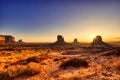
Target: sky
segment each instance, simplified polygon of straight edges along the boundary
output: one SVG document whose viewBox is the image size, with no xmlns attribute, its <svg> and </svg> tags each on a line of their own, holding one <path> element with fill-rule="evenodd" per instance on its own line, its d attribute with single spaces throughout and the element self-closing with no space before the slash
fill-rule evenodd
<svg viewBox="0 0 120 80">
<path fill-rule="evenodd" d="M 71 42 L 76 38 L 77 38 L 79 42 L 91 42 L 93 38 L 97 35 L 101 35 L 104 41 L 120 41 L 120 1 L 116 0 L 0 0 L 0 34 L 3 35 L 11 35 L 15 37 L 16 41 L 20 39 L 21 39 L 25 42 L 52 42 L 56 41 L 57 34 L 58 35 L 62 35 L 64 38 L 66 42 Z"/>
</svg>

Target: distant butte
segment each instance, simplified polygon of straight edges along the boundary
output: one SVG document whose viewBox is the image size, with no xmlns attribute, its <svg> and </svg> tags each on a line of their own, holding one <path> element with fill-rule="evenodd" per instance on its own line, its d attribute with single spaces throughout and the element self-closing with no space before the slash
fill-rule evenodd
<svg viewBox="0 0 120 80">
<path fill-rule="evenodd" d="M 93 41 L 91 45 L 92 48 L 98 48 L 111 49 L 114 47 L 109 44 L 102 41 L 102 37 L 100 36 L 96 36 L 93 40 Z"/>
<path fill-rule="evenodd" d="M 58 35 L 57 37 L 57 41 L 56 42 L 51 44 L 53 46 L 64 46 L 69 44 L 63 40 L 65 39 L 63 38 L 62 35 Z"/>
<path fill-rule="evenodd" d="M 77 39 L 76 37 L 73 42 L 74 45 L 80 45 L 80 44 Z"/>
<path fill-rule="evenodd" d="M 21 39 L 16 42 L 20 44 L 23 43 L 25 43 L 21 40 L 23 39 Z"/>
</svg>

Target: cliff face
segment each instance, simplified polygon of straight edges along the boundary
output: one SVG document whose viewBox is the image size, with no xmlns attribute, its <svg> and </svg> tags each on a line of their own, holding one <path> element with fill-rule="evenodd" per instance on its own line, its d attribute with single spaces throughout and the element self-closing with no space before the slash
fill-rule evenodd
<svg viewBox="0 0 120 80">
<path fill-rule="evenodd" d="M 57 44 L 61 44 L 65 43 L 64 38 L 60 35 L 57 36 L 57 41 L 56 42 Z"/>
<path fill-rule="evenodd" d="M 113 47 L 109 44 L 102 41 L 102 37 L 100 36 L 96 36 L 93 40 L 92 45 L 91 43 L 91 47 L 95 48 L 99 48 L 112 49 Z"/>
<path fill-rule="evenodd" d="M 2 35 L 0 35 L 0 44 L 6 43 L 5 42 L 5 37 Z"/>
<path fill-rule="evenodd" d="M 14 43 L 15 42 L 15 38 L 13 36 L 9 35 L 0 35 L 0 44 L 5 43 Z"/>
<path fill-rule="evenodd" d="M 12 36 L 6 35 L 5 38 L 5 43 L 14 43 L 15 42 L 15 38 Z"/>
</svg>

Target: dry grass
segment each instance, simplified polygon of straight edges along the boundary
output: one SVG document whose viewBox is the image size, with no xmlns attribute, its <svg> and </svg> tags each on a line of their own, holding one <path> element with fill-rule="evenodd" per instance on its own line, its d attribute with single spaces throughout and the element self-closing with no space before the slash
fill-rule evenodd
<svg viewBox="0 0 120 80">
<path fill-rule="evenodd" d="M 5 69 L 4 71 L 0 71 L 0 80 L 4 80 L 3 79 L 5 80 L 9 78 L 9 75 Z"/>
<path fill-rule="evenodd" d="M 23 75 L 26 76 L 24 75 L 28 76 L 32 76 L 36 74 L 40 73 L 42 68 L 41 67 L 40 62 L 45 59 L 46 55 L 47 54 L 52 51 L 48 50 L 50 49 L 45 50 L 47 49 L 40 49 L 36 51 L 37 50 L 31 49 L 33 50 L 29 49 L 24 49 L 19 52 L 14 50 L 13 48 L 9 49 L 5 48 L 2 48 L 5 50 L 1 50 L 0 53 L 0 80 L 11 80 L 11 79 L 13 80 L 13 78 Z"/>
<path fill-rule="evenodd" d="M 120 79 L 119 75 L 120 75 L 120 60 L 118 55 L 120 55 L 120 49 L 115 49 L 110 51 L 102 52 L 100 53 L 102 54 L 94 54 L 82 55 L 80 54 L 82 56 L 76 57 L 74 55 L 74 59 L 71 55 L 70 57 L 65 55 L 61 56 L 57 55 L 49 55 L 49 52 L 50 54 L 53 50 L 53 53 L 57 51 L 57 52 L 66 51 L 67 49 L 70 50 L 67 54 L 77 54 L 81 53 L 78 51 L 76 52 L 76 48 L 67 48 L 57 47 L 54 49 L 55 48 L 43 49 L 31 49 L 23 50 L 19 53 L 18 53 L 14 51 L 2 51 L 0 55 L 0 80 L 8 80 L 17 78 L 16 80 L 20 78 L 22 80 L 21 77 L 28 77 L 24 79 L 26 79 L 35 80 L 33 79 L 40 80 L 52 80 L 52 79 L 49 78 L 53 78 L 53 80 L 85 80 L 89 79 L 92 80 L 98 79 L 101 80 L 105 79 L 112 80 L 118 80 Z M 105 56 L 100 56 L 103 54 Z M 35 75 L 39 73 L 41 74 L 37 75 Z M 111 56 L 111 55 L 115 55 L 116 56 Z M 71 50 L 71 49 L 75 49 L 75 50 Z M 52 74 L 52 75 L 49 74 L 53 73 Z M 33 76 L 34 75 L 36 76 Z"/>
<path fill-rule="evenodd" d="M 1 66 L 0 69 L 0 80 L 9 80 L 19 76 L 32 76 L 37 74 L 40 73 L 42 69 L 41 62 L 47 59 L 48 59 L 48 58 L 47 54 L 51 52 L 51 49 L 40 49 L 36 50 L 32 49 L 33 50 L 29 49 L 31 50 L 28 49 L 24 49 L 26 50 L 22 50 L 21 53 L 15 52 L 14 50 L 12 51 L 8 50 L 10 51 L 3 50 L 5 51 L 0 52 L 0 63 L 1 61 L 0 66 Z"/>
<path fill-rule="evenodd" d="M 8 79 L 13 78 L 18 76 L 23 75 L 31 76 L 39 73 L 41 68 L 41 67 L 38 63 L 32 62 L 31 62 L 26 65 L 18 65 L 20 64 L 9 66 L 5 69 L 0 71 L 0 80 L 3 79 Z"/>
</svg>

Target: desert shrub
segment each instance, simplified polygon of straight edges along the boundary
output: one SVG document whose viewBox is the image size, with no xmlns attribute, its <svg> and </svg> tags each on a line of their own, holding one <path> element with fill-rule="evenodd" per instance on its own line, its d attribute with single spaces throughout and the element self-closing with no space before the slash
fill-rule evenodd
<svg viewBox="0 0 120 80">
<path fill-rule="evenodd" d="M 81 67 L 85 67 L 85 68 L 89 66 L 87 61 L 86 61 L 83 59 L 82 59 L 75 58 L 71 59 L 62 63 L 60 66 L 60 68 L 65 69 L 68 67 L 73 67 L 77 68 Z"/>
<path fill-rule="evenodd" d="M 27 67 L 28 66 L 22 65 L 12 65 L 14 66 L 9 66 L 8 69 L 8 73 L 10 78 L 18 76 L 22 74 L 26 71 Z"/>
<path fill-rule="evenodd" d="M 26 74 L 31 76 L 39 73 L 41 68 L 41 67 L 38 63 L 32 62 L 31 61 L 28 65 L 28 67 L 25 73 L 26 73 Z"/>
<path fill-rule="evenodd" d="M 6 80 L 7 80 L 7 79 L 9 76 L 7 72 L 5 71 L 0 71 L 0 80 L 4 80 L 2 79 Z"/>
<path fill-rule="evenodd" d="M 30 62 L 37 62 L 38 64 L 38 59 L 37 61 L 36 57 L 32 57 L 30 59 L 29 57 L 26 61 L 29 63 Z"/>
<path fill-rule="evenodd" d="M 10 78 L 13 77 L 15 77 L 21 75 L 26 75 L 31 76 L 39 73 L 40 72 L 40 68 L 39 70 L 38 67 L 41 68 L 36 64 L 38 63 L 31 62 L 27 65 L 16 65 L 8 67 L 8 73 Z"/>
<path fill-rule="evenodd" d="M 114 54 L 116 55 L 120 55 L 120 48 L 118 48 L 114 50 Z"/>
<path fill-rule="evenodd" d="M 26 65 L 31 62 L 35 62 L 38 63 L 39 62 L 36 57 L 31 57 L 25 60 L 21 60 L 11 64 L 11 65 L 15 65 L 19 64 L 22 65 Z"/>
<path fill-rule="evenodd" d="M 81 78 L 77 77 L 73 77 L 68 80 L 81 80 Z"/>
<path fill-rule="evenodd" d="M 60 61 L 58 60 L 60 59 L 57 58 L 53 59 L 53 61 Z"/>
<path fill-rule="evenodd" d="M 8 71 L 7 72 L 9 73 L 7 73 L 9 76 L 9 78 L 13 78 L 21 75 L 26 75 L 31 76 L 39 73 L 41 68 L 40 69 L 40 65 L 39 64 L 34 62 L 30 62 L 29 64 L 25 65 L 13 65 L 8 67 L 7 69 Z M 4 79 L 4 78 L 3 77 L 3 79 Z"/>
</svg>

